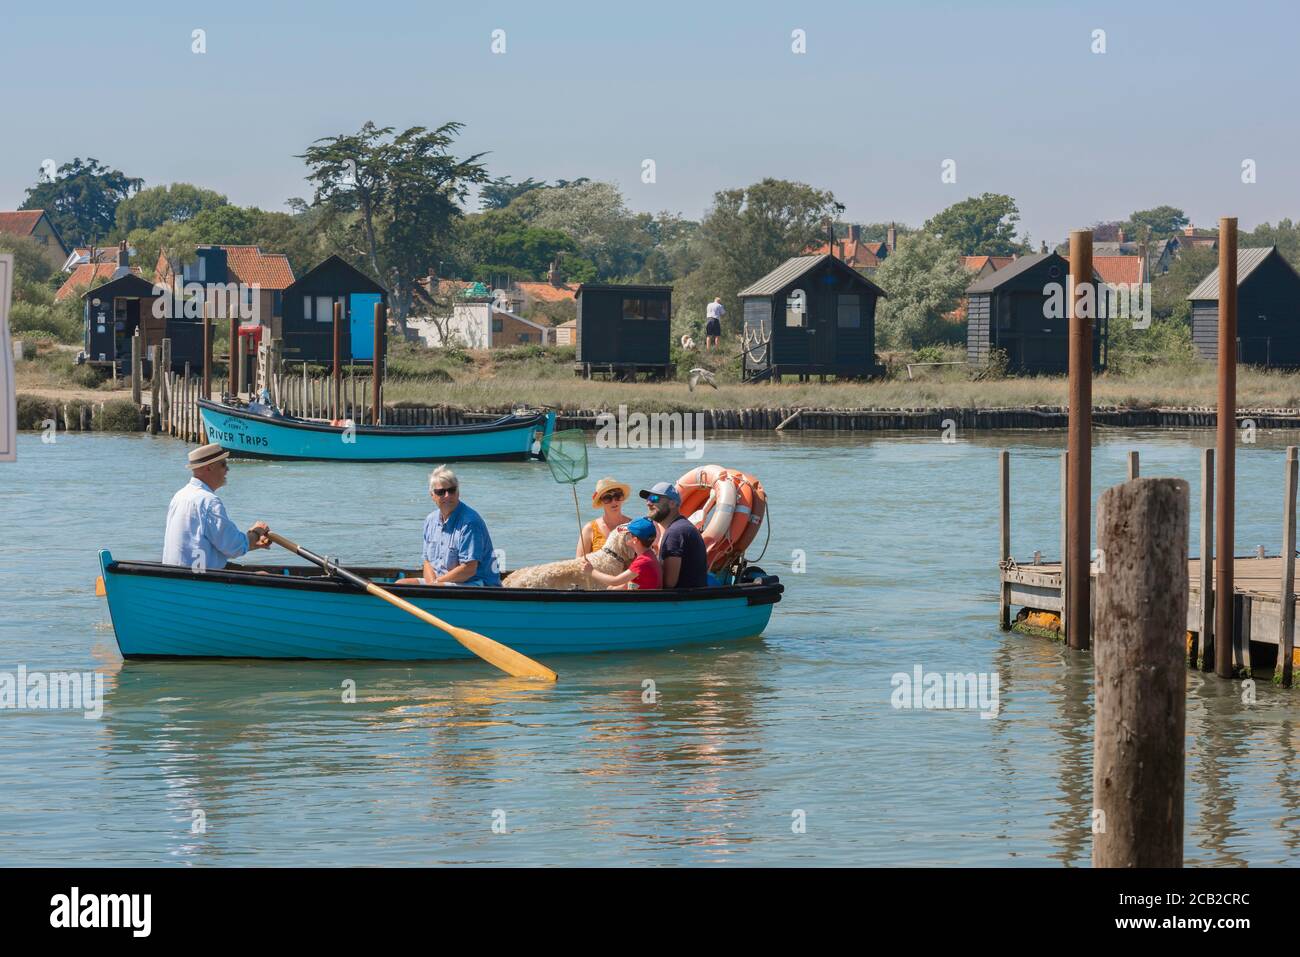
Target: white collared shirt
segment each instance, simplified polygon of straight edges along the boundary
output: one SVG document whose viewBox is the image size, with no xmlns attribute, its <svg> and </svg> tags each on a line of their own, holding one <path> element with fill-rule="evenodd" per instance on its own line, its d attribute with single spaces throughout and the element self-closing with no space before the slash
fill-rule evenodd
<svg viewBox="0 0 1300 957">
<path fill-rule="evenodd" d="M 174 495 L 169 505 L 162 560 L 164 564 L 187 566 L 199 571 L 224 568 L 228 560 L 246 554 L 249 546 L 247 535 L 234 524 L 221 501 L 212 489 L 195 477 Z"/>
</svg>

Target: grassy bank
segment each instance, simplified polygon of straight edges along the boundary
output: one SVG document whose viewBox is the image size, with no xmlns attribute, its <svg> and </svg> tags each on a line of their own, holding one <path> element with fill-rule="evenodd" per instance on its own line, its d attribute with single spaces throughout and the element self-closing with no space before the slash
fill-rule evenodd
<svg viewBox="0 0 1300 957">
<path fill-rule="evenodd" d="M 449 405 L 467 409 L 500 408 L 526 402 L 566 409 L 617 409 L 620 404 L 639 411 L 731 410 L 748 408 L 887 409 L 986 409 L 1065 406 L 1067 393 L 1065 377 L 975 378 L 978 372 L 962 365 L 915 369 L 916 379 L 908 379 L 904 357 L 891 357 L 889 378 L 872 382 L 740 384 L 735 361 L 694 354 L 676 357 L 679 378 L 674 381 L 629 383 L 580 379 L 573 375 L 573 350 L 526 347 L 490 352 L 434 351 L 396 343 L 390 355 L 386 399 L 389 404 Z M 1215 367 L 1204 362 L 1168 362 L 1147 365 L 1125 373 L 1106 373 L 1094 379 L 1094 405 L 1132 409 L 1212 407 L 1217 399 Z M 102 372 L 74 365 L 75 348 L 46 342 L 35 357 L 16 364 L 18 393 L 57 403 L 76 401 L 97 404 L 129 397 L 129 383 L 104 381 Z M 1267 372 L 1245 367 L 1238 371 L 1238 402 L 1240 409 L 1300 409 L 1300 373 Z M 701 384 L 691 392 L 684 379 L 693 365 L 713 369 L 719 388 Z"/>
</svg>

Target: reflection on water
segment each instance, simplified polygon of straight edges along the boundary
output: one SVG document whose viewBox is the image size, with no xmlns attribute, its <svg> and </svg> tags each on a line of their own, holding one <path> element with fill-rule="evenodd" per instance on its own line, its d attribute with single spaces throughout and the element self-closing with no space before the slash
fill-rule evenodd
<svg viewBox="0 0 1300 957">
<path fill-rule="evenodd" d="M 25 437 L 18 464 L 0 473 L 0 527 L 10 532 L 0 576 L 0 669 L 99 670 L 106 678 L 102 721 L 67 712 L 0 711 L 0 864 L 550 864 L 1089 864 L 1091 850 L 1092 658 L 1059 645 L 996 630 L 997 448 L 1012 447 L 1014 551 L 1055 553 L 1058 459 L 1065 436 L 1015 433 L 944 444 L 935 436 L 869 436 L 846 446 L 810 434 L 711 441 L 705 457 L 754 470 L 772 494 L 772 536 L 763 564 L 789 586 L 763 639 L 680 652 L 565 657 L 558 686 L 503 678 L 479 663 L 121 662 L 102 601 L 93 598 L 96 547 L 134 558 L 157 554 L 166 502 L 181 480 L 181 444 L 151 437 L 73 436 L 47 447 Z M 1257 681 L 1255 703 L 1243 702 L 1241 684 L 1188 672 L 1186 860 L 1211 865 L 1290 863 L 1300 842 L 1297 694 Z M 426 499 L 422 466 L 237 463 L 225 499 L 238 521 L 265 518 L 308 546 L 359 563 L 404 562 L 417 553 Z M 512 566 L 568 555 L 576 529 L 568 494 L 541 465 L 462 465 L 465 499 L 484 514 Z M 890 677 L 920 664 L 929 672 L 993 672 L 1001 694 L 999 716 L 985 721 L 975 711 L 894 710 Z M 1268 435 L 1239 455 L 1239 547 L 1277 546 L 1284 435 Z M 1144 473 L 1198 478 L 1197 450 L 1209 433 L 1105 433 L 1094 452 L 1097 491 L 1123 478 L 1125 451 L 1140 448 Z M 683 472 L 687 463 L 654 452 L 591 449 L 592 471 L 643 484 Z M 795 549 L 806 554 L 807 574 L 791 573 Z M 39 515 L 42 535 L 12 535 Z M 88 488 L 132 489 L 103 501 Z"/>
</svg>

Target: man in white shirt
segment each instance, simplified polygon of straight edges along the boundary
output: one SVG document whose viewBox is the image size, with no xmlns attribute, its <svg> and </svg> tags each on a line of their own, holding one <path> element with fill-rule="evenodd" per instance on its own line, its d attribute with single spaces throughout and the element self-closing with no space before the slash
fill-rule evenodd
<svg viewBox="0 0 1300 957">
<path fill-rule="evenodd" d="M 164 564 L 187 566 L 198 572 L 220 569 L 231 559 L 244 555 L 247 551 L 270 547 L 269 529 L 265 522 L 258 521 L 246 532 L 238 530 L 215 492 L 225 484 L 228 471 L 228 451 L 217 444 L 208 444 L 190 452 L 187 465 L 194 477 L 172 497 L 168 512 L 162 560 Z"/>
<path fill-rule="evenodd" d="M 726 313 L 720 297 L 715 297 L 714 301 L 707 306 L 706 313 L 706 327 L 705 331 L 706 351 L 711 351 L 719 345 L 721 333 L 721 319 Z"/>
</svg>

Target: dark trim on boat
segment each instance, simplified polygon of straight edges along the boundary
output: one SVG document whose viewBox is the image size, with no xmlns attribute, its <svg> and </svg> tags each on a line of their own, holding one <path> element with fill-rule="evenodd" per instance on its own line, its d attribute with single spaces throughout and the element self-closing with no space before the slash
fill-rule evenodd
<svg viewBox="0 0 1300 957">
<path fill-rule="evenodd" d="M 563 603 L 649 603 L 730 599 L 744 597 L 749 605 L 776 604 L 785 588 L 775 576 L 766 576 L 765 582 L 691 589 L 615 591 L 594 591 L 514 588 L 444 587 L 433 590 L 429 586 L 384 584 L 387 590 L 406 598 L 435 598 L 442 600 L 544 601 Z M 154 562 L 114 560 L 105 567 L 107 575 L 132 575 L 250 586 L 341 593 L 366 594 L 363 590 L 341 580 L 320 574 L 318 567 L 309 565 L 234 566 L 198 573 L 185 566 L 175 566 Z M 412 571 L 389 568 L 369 568 L 346 566 L 354 573 L 367 578 L 390 578 L 416 574 Z"/>
<path fill-rule="evenodd" d="M 241 459 L 253 459 L 302 462 L 315 461 L 345 462 L 351 464 L 459 462 L 489 462 L 534 461 L 539 458 L 536 454 L 529 452 L 503 453 L 491 455 L 460 455 L 449 457 L 445 454 L 421 457 L 403 456 L 387 458 L 379 458 L 369 457 L 353 459 L 342 459 L 295 455 L 279 455 L 254 452 L 241 448 L 224 447 L 231 457 Z"/>
<path fill-rule="evenodd" d="M 403 437 L 481 434 L 509 430 L 519 430 L 546 424 L 547 411 L 542 410 L 530 415 L 520 416 L 512 413 L 494 421 L 475 424 L 423 426 L 379 425 L 354 424 L 355 435 L 368 435 Z M 291 416 L 269 416 L 199 398 L 197 402 L 200 407 L 216 414 L 223 414 L 264 424 L 293 430 L 322 432 L 335 435 L 342 434 L 345 427 L 314 422 Z"/>
</svg>

